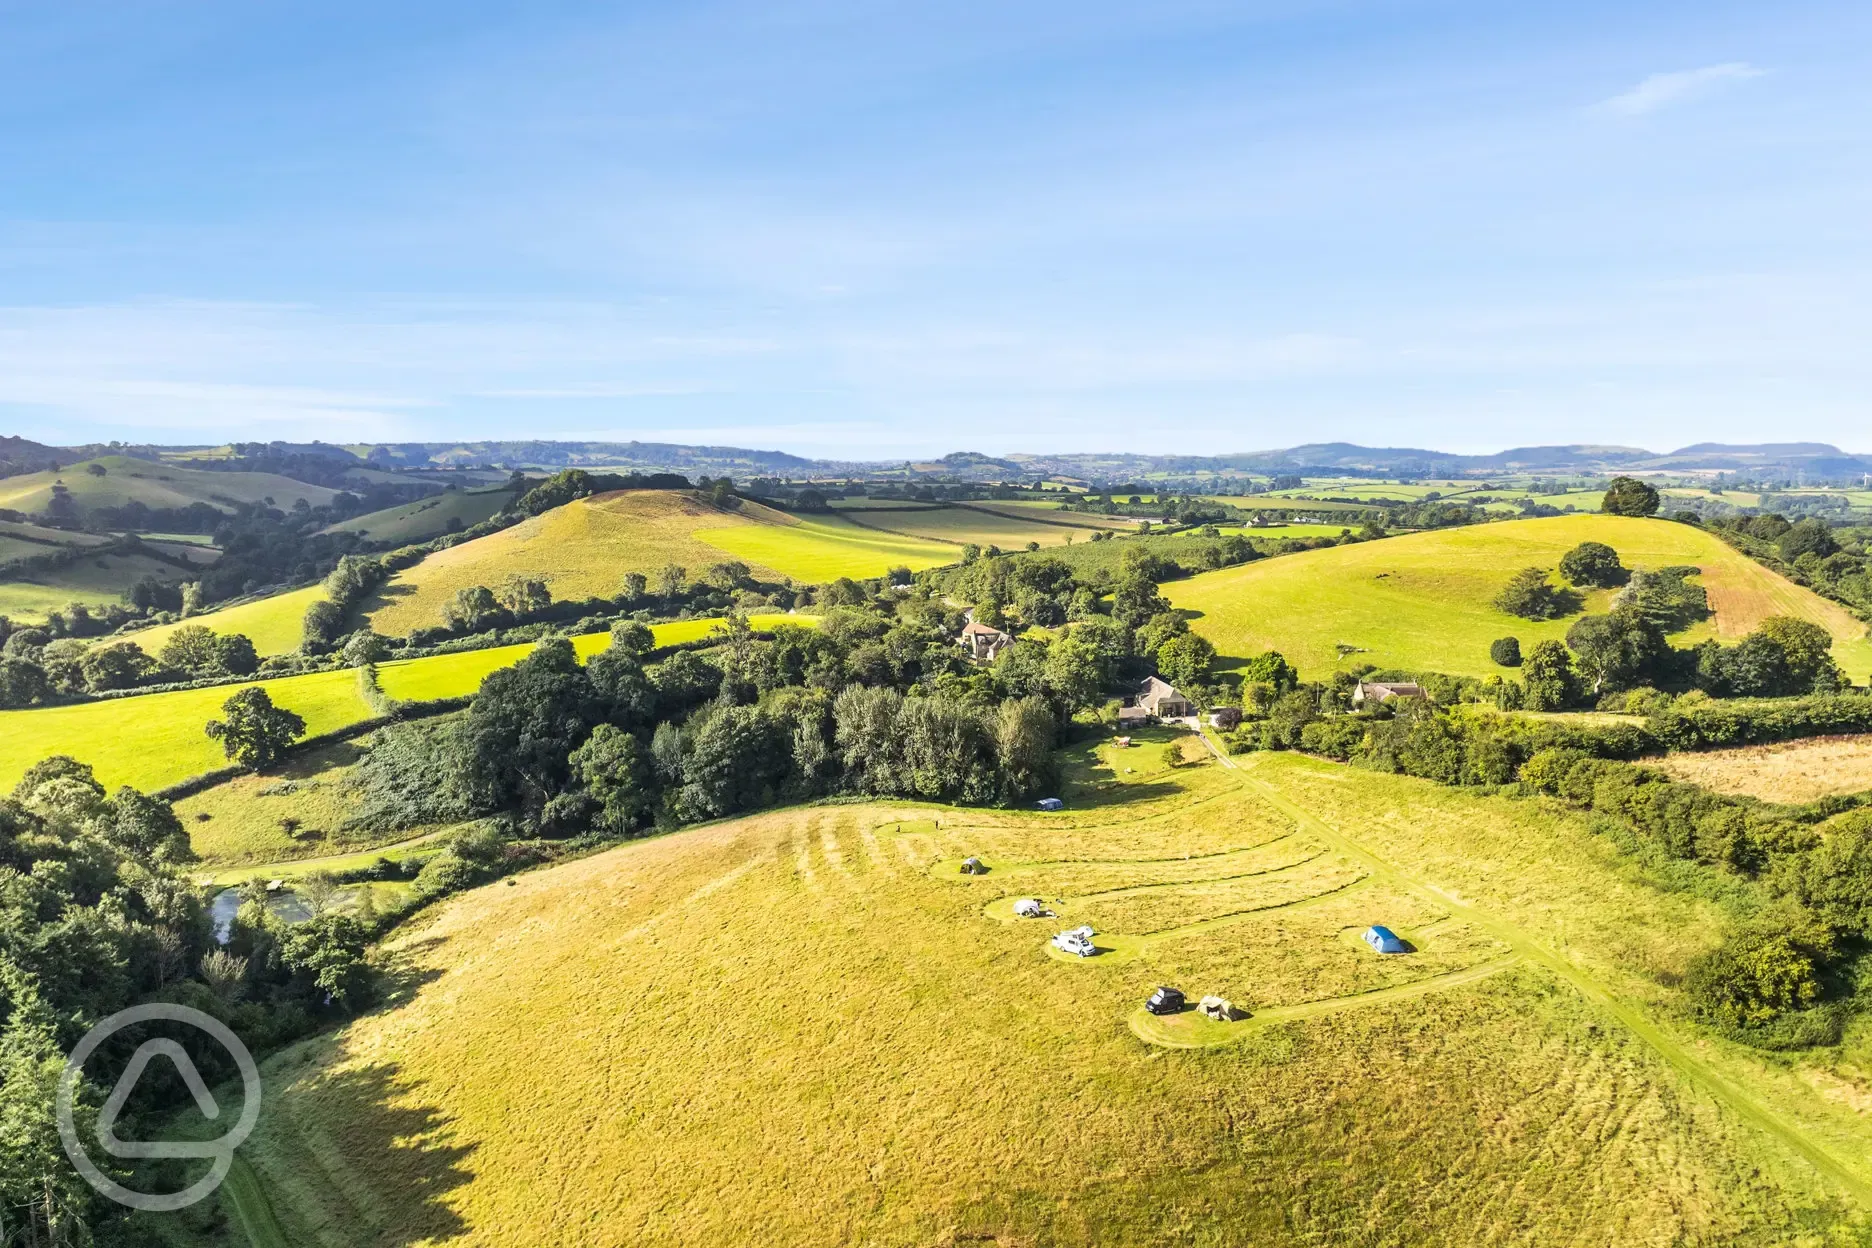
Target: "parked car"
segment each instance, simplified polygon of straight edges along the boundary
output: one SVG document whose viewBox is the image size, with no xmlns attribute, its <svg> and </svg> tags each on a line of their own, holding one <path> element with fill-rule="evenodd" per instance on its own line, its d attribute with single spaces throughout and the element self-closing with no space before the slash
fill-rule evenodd
<svg viewBox="0 0 1872 1248">
<path fill-rule="evenodd" d="M 1095 932 L 1089 925 L 1079 927 L 1058 933 L 1051 942 L 1054 947 L 1071 954 L 1082 957 L 1093 956 L 1097 951 L 1093 943 Z"/>
<path fill-rule="evenodd" d="M 1181 990 L 1168 986 L 1160 986 L 1146 999 L 1145 1008 L 1154 1015 L 1164 1015 L 1178 1012 L 1184 1008 L 1186 1002 L 1185 995 Z"/>
</svg>

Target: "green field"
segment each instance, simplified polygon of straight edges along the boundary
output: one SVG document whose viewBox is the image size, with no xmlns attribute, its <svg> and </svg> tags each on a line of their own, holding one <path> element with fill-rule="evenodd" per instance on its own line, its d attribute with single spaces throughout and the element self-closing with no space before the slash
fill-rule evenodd
<svg viewBox="0 0 1872 1248">
<path fill-rule="evenodd" d="M 379 686 L 388 697 L 400 700 L 418 701 L 471 695 L 489 673 L 517 662 L 534 648 L 534 642 L 514 645 L 386 663 L 379 667 Z M 666 646 L 701 640 L 716 631 L 722 620 L 716 617 L 651 625 L 658 646 Z M 816 617 L 775 613 L 749 616 L 750 626 L 757 630 L 768 630 L 783 624 L 816 627 Z M 573 639 L 573 646 L 583 660 L 609 646 L 610 633 L 587 634 Z"/>
<path fill-rule="evenodd" d="M 205 723 L 220 716 L 222 704 L 244 685 L 228 685 L 53 707 L 0 712 L 0 787 L 10 788 L 29 766 L 50 755 L 67 754 L 92 765 L 99 780 L 108 787 L 128 784 L 148 791 L 227 765 L 221 746 L 203 733 Z M 276 703 L 303 716 L 312 735 L 329 732 L 369 717 L 370 710 L 359 694 L 356 672 L 345 669 L 259 681 Z"/>
<path fill-rule="evenodd" d="M 512 491 L 504 486 L 477 490 L 451 490 L 415 501 L 353 518 L 328 527 L 326 533 L 351 532 L 367 536 L 371 541 L 399 546 L 424 542 L 449 532 L 451 521 L 457 521 L 460 528 L 469 528 L 497 514 L 514 496 Z"/>
<path fill-rule="evenodd" d="M 266 1062 L 267 1114 L 243 1153 L 288 1242 L 298 1245 L 692 1243 L 1168 1245 L 1849 1243 L 1872 1188 L 1863 1033 L 1832 1054 L 1761 1057 L 1688 1029 L 1665 986 L 1719 937 L 1715 904 L 1654 886 L 1565 808 L 1469 794 L 1279 754 L 1164 771 L 1154 748 L 1076 747 L 1061 815 L 893 806 L 792 808 L 634 844 L 456 897 L 385 950 L 411 989 L 393 1005 Z M 1253 1013 L 1239 1023 L 1144 1016 L 1138 1004 L 1157 983 L 1226 995 Z M 1046 937 L 1075 921 L 1093 921 L 1106 955 L 1083 961 L 1050 955 Z M 1355 938 L 1372 921 L 1397 926 L 1417 952 L 1380 959 Z M 1022 894 L 1044 897 L 1058 919 L 1014 920 L 1007 905 Z M 971 880 L 954 869 L 970 853 L 992 868 Z"/>
<path fill-rule="evenodd" d="M 229 685 L 54 707 L 0 712 L 0 789 L 11 787 L 29 766 L 50 755 L 67 754 L 93 765 L 100 780 L 108 786 L 130 784 L 149 791 L 225 765 L 220 746 L 204 735 L 203 726 L 242 685 Z M 407 701 L 472 695 L 488 673 L 518 661 L 534 647 L 530 643 L 387 663 L 380 670 L 380 687 L 389 696 Z M 349 669 L 259 681 L 278 704 L 303 715 L 313 736 L 370 718 L 371 712 L 358 690 L 358 673 Z M 653 625 L 660 646 L 704 639 L 721 621 L 717 617 Z M 755 629 L 768 629 L 783 623 L 814 626 L 815 617 L 777 614 L 750 617 Z M 585 658 L 609 645 L 608 632 L 574 638 L 575 649 Z"/>
<path fill-rule="evenodd" d="M 174 632 L 183 627 L 200 625 L 220 634 L 244 634 L 253 641 L 257 652 L 263 657 L 296 651 L 301 644 L 303 620 L 308 607 L 326 597 L 322 586 L 317 584 L 205 613 L 170 624 L 154 626 L 123 635 L 154 657 Z"/>
<path fill-rule="evenodd" d="M 1191 624 L 1226 656 L 1245 657 L 1273 647 L 1310 677 L 1355 663 L 1474 676 L 1502 672 L 1487 659 L 1490 640 L 1516 635 L 1525 649 L 1538 640 L 1563 637 L 1572 619 L 1533 623 L 1497 612 L 1490 602 L 1516 570 L 1528 566 L 1556 567 L 1561 555 L 1583 540 L 1603 541 L 1617 549 L 1627 566 L 1699 565 L 1716 619 L 1677 639 L 1682 643 L 1710 635 L 1737 640 L 1770 614 L 1797 615 L 1825 626 L 1836 636 L 1835 657 L 1859 682 L 1872 673 L 1872 645 L 1865 624 L 1835 605 L 1763 568 L 1701 529 L 1664 521 L 1586 515 L 1505 522 L 1420 533 L 1293 555 L 1206 574 L 1163 586 L 1165 595 L 1177 608 L 1199 613 Z M 1588 594 L 1588 611 L 1604 610 L 1610 591 Z M 1342 658 L 1335 649 L 1340 643 L 1361 649 Z"/>
<path fill-rule="evenodd" d="M 0 507 L 30 513 L 43 513 L 55 483 L 63 483 L 81 512 L 93 508 L 141 502 L 152 508 L 183 508 L 200 501 L 230 512 L 236 504 L 269 501 L 280 509 L 290 509 L 299 498 L 314 506 L 327 504 L 338 491 L 273 474 L 252 472 L 221 472 L 193 469 L 119 455 L 107 455 L 67 466 L 56 472 L 33 473 L 0 480 Z M 106 475 L 96 476 L 87 470 L 92 463 L 103 467 Z"/>
<path fill-rule="evenodd" d="M 89 554 L 72 565 L 32 576 L 28 579 L 0 580 L 0 613 L 16 620 L 43 620 L 48 612 L 76 602 L 95 608 L 121 602 L 124 590 L 145 576 L 169 583 L 193 578 L 196 574 L 173 563 L 145 554 Z"/>
</svg>

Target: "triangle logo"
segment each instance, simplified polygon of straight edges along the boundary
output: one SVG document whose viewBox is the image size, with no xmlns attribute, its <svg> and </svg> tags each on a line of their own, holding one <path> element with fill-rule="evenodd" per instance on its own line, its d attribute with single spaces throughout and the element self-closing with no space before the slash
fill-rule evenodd
<svg viewBox="0 0 1872 1248">
<path fill-rule="evenodd" d="M 165 1057 L 173 1064 L 202 1114 L 211 1121 L 219 1120 L 221 1110 L 195 1064 L 183 1047 L 173 1039 L 159 1038 L 146 1041 L 135 1051 L 99 1113 L 96 1130 L 100 1145 L 111 1155 L 121 1158 L 206 1158 L 215 1156 L 224 1149 L 221 1141 L 125 1141 L 116 1136 L 115 1127 L 132 1091 L 152 1060 L 159 1056 Z"/>
</svg>

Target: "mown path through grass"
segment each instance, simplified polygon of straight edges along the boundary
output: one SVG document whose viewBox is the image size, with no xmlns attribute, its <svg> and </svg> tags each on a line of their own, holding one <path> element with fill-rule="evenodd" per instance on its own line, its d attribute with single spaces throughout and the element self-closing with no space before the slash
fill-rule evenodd
<svg viewBox="0 0 1872 1248">
<path fill-rule="evenodd" d="M 1248 774 L 1203 732 L 1202 737 L 1223 767 L 1237 774 L 1244 785 L 1307 832 L 1366 868 L 1375 879 L 1447 908 L 1452 917 L 1464 919 L 1509 947 L 1522 959 L 1552 972 L 1642 1040 L 1674 1070 L 1743 1119 L 1778 1139 L 1866 1205 L 1872 1206 L 1872 1185 L 1860 1167 L 1842 1159 L 1802 1129 L 1702 1061 L 1614 991 L 1515 926 L 1469 904 L 1447 890 L 1408 874 L 1323 820 L 1267 782 Z"/>
</svg>

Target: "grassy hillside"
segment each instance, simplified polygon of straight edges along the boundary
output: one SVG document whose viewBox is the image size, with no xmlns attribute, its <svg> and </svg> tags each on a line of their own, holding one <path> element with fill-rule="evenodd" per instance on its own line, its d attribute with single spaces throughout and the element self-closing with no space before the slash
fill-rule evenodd
<svg viewBox="0 0 1872 1248">
<path fill-rule="evenodd" d="M 1537 640 L 1563 637 L 1572 619 L 1533 623 L 1495 611 L 1489 603 L 1516 570 L 1528 566 L 1556 567 L 1562 554 L 1583 540 L 1602 541 L 1618 550 L 1626 566 L 1697 565 L 1716 618 L 1677 639 L 1684 643 L 1709 635 L 1736 640 L 1772 614 L 1795 615 L 1824 625 L 1837 638 L 1833 653 L 1859 682 L 1872 672 L 1872 646 L 1863 623 L 1840 607 L 1768 571 L 1700 529 L 1667 521 L 1584 515 L 1504 522 L 1408 535 L 1294 555 L 1210 573 L 1164 586 L 1165 596 L 1178 608 L 1202 613 L 1192 624 L 1226 656 L 1247 656 L 1273 647 L 1311 676 L 1354 663 L 1479 675 L 1502 671 L 1487 659 L 1490 640 L 1509 635 L 1520 637 L 1524 650 Z M 1588 611 L 1604 610 L 1610 591 L 1589 594 Z M 1363 650 L 1341 659 L 1334 648 L 1341 642 Z"/>
<path fill-rule="evenodd" d="M 1657 986 L 1717 939 L 1711 904 L 1642 883 L 1571 813 L 1281 756 L 1162 772 L 1152 750 L 1098 747 L 1076 759 L 1065 815 L 846 806 L 786 810 L 624 847 L 462 896 L 394 939 L 387 955 L 408 987 L 398 1003 L 267 1063 L 267 1114 L 243 1153 L 293 1245 L 1002 1244 L 1829 1243 L 1868 1188 L 1864 1076 L 1805 1057 L 1770 1066 L 1676 1030 Z M 1227 993 L 1255 1016 L 1231 1025 L 1143 1016 L 1137 1006 L 1156 983 Z M 1108 954 L 1086 962 L 1049 955 L 1046 937 L 1076 921 L 1093 921 Z M 1419 952 L 1382 960 L 1355 939 L 1374 920 L 1398 927 Z M 1006 906 L 1018 895 L 1045 896 L 1060 918 L 1015 921 Z M 972 852 L 993 869 L 972 880 L 954 870 Z"/>
<path fill-rule="evenodd" d="M 312 507 L 328 503 L 337 491 L 269 473 L 207 471 L 113 455 L 73 464 L 54 472 L 35 473 L 0 480 L 0 507 L 31 513 L 43 512 L 56 483 L 64 483 L 81 512 L 95 507 L 118 506 L 137 500 L 152 508 L 181 508 L 200 501 L 230 511 L 235 503 L 254 503 L 269 499 L 283 510 L 302 497 Z M 103 467 L 106 475 L 96 476 L 87 470 L 92 463 Z"/>
<path fill-rule="evenodd" d="M 652 575 L 671 562 L 697 576 L 711 564 L 738 558 L 770 579 L 793 578 L 811 583 L 842 575 L 877 576 L 899 562 L 922 568 L 955 559 L 955 547 L 866 530 L 839 517 L 796 518 L 751 502 L 731 511 L 717 508 L 693 495 L 668 491 L 624 491 L 576 501 L 502 531 L 435 554 L 395 577 L 365 609 L 374 628 L 388 635 L 402 635 L 414 628 L 441 624 L 443 607 L 458 589 L 479 585 L 495 588 L 516 573 L 544 579 L 557 599 L 617 594 L 626 571 Z"/>
<path fill-rule="evenodd" d="M 452 490 L 408 503 L 356 517 L 328 527 L 324 533 L 353 532 L 367 535 L 372 541 L 403 545 L 424 542 L 451 531 L 451 522 L 458 522 L 456 528 L 468 528 L 494 516 L 513 498 L 513 491 L 504 487 L 478 490 Z"/>
<path fill-rule="evenodd" d="M 126 639 L 133 641 L 152 656 L 157 655 L 171 634 L 184 626 L 201 625 L 221 634 L 239 633 L 249 636 L 261 657 L 287 653 L 298 649 L 302 638 L 303 617 L 311 604 L 326 597 L 322 585 L 313 585 L 191 617 L 173 624 L 159 625 L 127 634 Z"/>
<path fill-rule="evenodd" d="M 122 601 L 123 591 L 145 576 L 168 582 L 191 579 L 199 574 L 149 554 L 101 554 L 87 556 L 72 565 L 18 579 L 0 581 L 0 613 L 16 620 L 43 620 L 46 613 L 75 602 L 98 607 Z"/>
<path fill-rule="evenodd" d="M 1031 541 L 1043 546 L 1064 545 L 1069 540 L 1082 541 L 1107 525 L 1081 524 L 1071 512 L 1029 510 L 1024 512 L 1004 511 L 984 504 L 898 511 L 867 509 L 852 515 L 856 523 L 908 536 L 934 541 L 998 546 L 1005 550 L 1022 549 Z"/>
<path fill-rule="evenodd" d="M 226 685 L 64 706 L 0 712 L 0 790 L 10 789 L 27 767 L 47 756 L 64 753 L 92 764 L 105 785 L 131 784 L 148 791 L 226 765 L 220 746 L 205 736 L 203 726 L 242 685 Z M 518 661 L 533 648 L 525 644 L 394 662 L 380 668 L 380 687 L 394 699 L 420 700 L 471 695 L 488 673 Z M 358 692 L 356 671 L 341 670 L 260 681 L 276 703 L 303 715 L 313 736 L 368 719 L 371 711 Z M 717 617 L 652 626 L 660 646 L 703 639 L 721 622 Z M 575 648 L 586 658 L 610 643 L 608 632 L 574 639 Z M 755 628 L 770 628 L 782 622 L 813 626 L 812 616 L 752 616 Z"/>
</svg>

